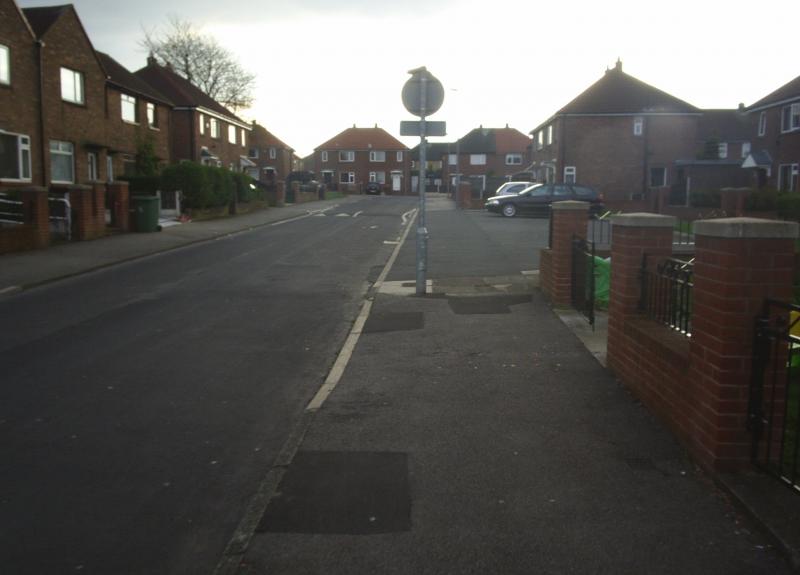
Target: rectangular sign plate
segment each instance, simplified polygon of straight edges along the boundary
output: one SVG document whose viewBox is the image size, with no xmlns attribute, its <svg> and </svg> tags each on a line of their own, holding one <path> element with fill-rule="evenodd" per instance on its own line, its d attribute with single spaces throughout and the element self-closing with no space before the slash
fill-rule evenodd
<svg viewBox="0 0 800 575">
<path fill-rule="evenodd" d="M 401 121 L 400 126 L 400 136 L 422 136 L 421 131 L 421 121 Z M 425 136 L 446 136 L 446 121 L 426 121 Z"/>
</svg>

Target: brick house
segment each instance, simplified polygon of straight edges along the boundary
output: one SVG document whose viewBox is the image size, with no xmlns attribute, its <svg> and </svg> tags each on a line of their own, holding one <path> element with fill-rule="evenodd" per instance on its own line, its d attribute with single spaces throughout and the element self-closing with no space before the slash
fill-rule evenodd
<svg viewBox="0 0 800 575">
<path fill-rule="evenodd" d="M 147 66 L 133 73 L 139 78 L 149 84 L 173 103 L 170 128 L 171 158 L 173 162 L 188 161 L 223 167 L 237 171 L 245 171 L 256 166 L 247 156 L 250 135 L 252 126 L 238 117 L 226 108 L 168 67 L 159 65 L 153 57 L 148 57 Z"/>
<path fill-rule="evenodd" d="M 60 6 L 22 9 L 24 14 L 40 43 L 40 60 L 41 88 L 40 111 L 42 120 L 43 174 L 42 181 L 46 184 L 67 184 L 82 183 L 103 179 L 108 156 L 105 144 L 105 92 L 106 74 L 73 6 Z"/>
<path fill-rule="evenodd" d="M 770 187 L 782 191 L 800 191 L 798 183 L 798 174 L 800 163 L 800 77 L 799 76 L 745 109 L 752 141 L 752 149 L 741 166 L 753 173 L 754 183 L 759 187 Z"/>
<path fill-rule="evenodd" d="M 454 143 L 435 142 L 437 143 L 428 143 L 426 147 L 426 178 L 428 181 L 426 191 L 449 191 L 447 168 L 447 164 L 450 152 L 456 148 Z M 413 188 L 416 189 L 416 183 L 418 176 L 420 165 L 420 155 L 419 144 L 410 151 L 411 157 L 411 171 L 413 184 Z"/>
<path fill-rule="evenodd" d="M 483 191 L 487 185 L 487 179 L 508 179 L 525 168 L 529 161 L 529 147 L 531 143 L 530 137 L 507 125 L 503 128 L 486 128 L 480 127 L 471 131 L 455 143 L 451 144 L 444 176 L 452 184 L 453 177 L 458 173 L 462 179 L 469 179 Z"/>
<path fill-rule="evenodd" d="M 159 163 L 169 162 L 170 154 L 169 145 L 171 102 L 152 87 L 126 69 L 110 56 L 101 52 L 97 53 L 107 76 L 106 89 L 107 115 L 105 141 L 109 159 L 107 165 L 107 179 L 112 180 L 114 176 L 132 175 L 137 154 L 141 146 L 149 141 Z"/>
<path fill-rule="evenodd" d="M 613 208 L 650 209 L 677 178 L 674 161 L 679 158 L 693 158 L 697 155 L 698 122 L 702 112 L 692 105 L 647 84 L 623 72 L 619 60 L 613 69 L 607 70 L 603 77 L 541 124 L 531 131 L 533 142 L 531 170 L 538 181 L 563 182 L 579 182 L 593 187 L 604 194 L 606 203 Z"/>
<path fill-rule="evenodd" d="M 343 189 L 363 191 L 368 182 L 378 182 L 387 193 L 404 194 L 410 193 L 410 150 L 400 141 L 381 128 L 358 128 L 353 126 L 315 148 L 313 156 L 314 160 L 314 169 L 319 179 L 332 189 Z"/>
<path fill-rule="evenodd" d="M 253 121 L 247 156 L 255 165 L 246 169 L 249 175 L 257 180 L 268 183 L 284 180 L 289 173 L 293 170 L 294 150 L 275 136 L 264 127 Z"/>
<path fill-rule="evenodd" d="M 0 0 L 0 188 L 18 185 L 45 185 L 42 167 L 44 153 L 40 117 L 40 99 L 38 65 L 39 49 L 35 34 L 21 11 L 13 0 Z"/>
</svg>

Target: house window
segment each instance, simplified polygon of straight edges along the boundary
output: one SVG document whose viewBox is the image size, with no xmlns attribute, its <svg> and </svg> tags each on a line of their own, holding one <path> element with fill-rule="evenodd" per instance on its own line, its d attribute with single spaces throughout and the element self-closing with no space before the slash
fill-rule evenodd
<svg viewBox="0 0 800 575">
<path fill-rule="evenodd" d="M 565 166 L 564 169 L 564 178 L 563 176 L 564 183 L 576 183 L 576 166 Z"/>
<path fill-rule="evenodd" d="M 114 182 L 114 175 L 113 156 L 109 154 L 106 158 L 106 162 L 107 180 L 109 182 Z"/>
<path fill-rule="evenodd" d="M 10 51 L 8 47 L 4 45 L 0 44 L 0 84 L 10 84 Z"/>
<path fill-rule="evenodd" d="M 800 103 L 796 103 L 782 107 L 781 131 L 783 133 L 800 129 Z"/>
<path fill-rule="evenodd" d="M 766 111 L 762 111 L 759 116 L 758 132 L 758 136 L 763 137 L 766 131 L 767 119 Z"/>
<path fill-rule="evenodd" d="M 79 104 L 84 104 L 83 73 L 63 67 L 60 69 L 61 89 L 61 94 L 62 100 Z"/>
<path fill-rule="evenodd" d="M 14 180 L 29 181 L 31 178 L 31 166 L 30 137 L 23 135 L 4 133 L 0 132 L 0 180 Z"/>
<path fill-rule="evenodd" d="M 486 165 L 486 154 L 470 154 L 470 165 Z"/>
<path fill-rule="evenodd" d="M 275 147 L 271 147 L 269 150 L 269 158 L 274 160 L 277 156 L 277 151 Z"/>
<path fill-rule="evenodd" d="M 650 173 L 649 184 L 651 188 L 664 187 L 666 186 L 666 174 L 667 176 L 666 168 L 662 167 L 650 167 Z"/>
<path fill-rule="evenodd" d="M 74 147 L 72 143 L 68 142 L 51 140 L 49 145 L 50 153 L 51 181 L 55 183 L 74 183 Z"/>
<path fill-rule="evenodd" d="M 779 166 L 778 189 L 783 192 L 794 192 L 799 191 L 797 187 L 799 166 L 798 164 L 783 164 Z"/>
<path fill-rule="evenodd" d="M 553 142 L 553 126 L 552 124 L 547 127 L 547 130 L 546 143 L 549 147 Z"/>
<path fill-rule="evenodd" d="M 87 175 L 89 181 L 98 181 L 98 155 L 94 152 L 88 152 L 87 155 Z"/>
<path fill-rule="evenodd" d="M 633 123 L 633 134 L 636 136 L 641 136 L 643 133 L 643 123 L 644 125 L 643 117 L 635 117 Z"/>
<path fill-rule="evenodd" d="M 355 151 L 340 151 L 339 154 L 339 161 L 342 162 L 354 162 Z"/>
<path fill-rule="evenodd" d="M 148 102 L 146 105 L 147 121 L 150 128 L 156 129 L 158 126 L 158 117 L 156 105 L 152 103 Z"/>
<path fill-rule="evenodd" d="M 506 154 L 505 161 L 506 165 L 522 165 L 522 154 L 514 153 Z"/>
<path fill-rule="evenodd" d="M 200 114 L 199 115 L 199 133 L 202 135 L 206 134 L 205 133 L 205 117 L 202 113 Z"/>
<path fill-rule="evenodd" d="M 718 158 L 721 159 L 726 159 L 728 156 L 728 144 L 725 142 L 721 142 L 718 146 Z"/>
<path fill-rule="evenodd" d="M 340 175 L 340 183 L 355 183 L 355 173 L 353 172 L 341 172 Z"/>
<path fill-rule="evenodd" d="M 137 123 L 137 105 L 135 97 L 125 94 L 121 94 L 121 116 L 123 121 L 131 123 Z"/>
<path fill-rule="evenodd" d="M 220 132 L 219 121 L 214 118 L 210 118 L 210 134 L 212 138 L 220 138 Z"/>
<path fill-rule="evenodd" d="M 381 184 L 385 184 L 386 180 L 386 176 L 385 172 L 369 172 L 369 182 L 376 182 Z"/>
<path fill-rule="evenodd" d="M 123 175 L 127 177 L 136 176 L 136 169 L 135 156 L 128 154 L 124 154 L 122 157 Z"/>
<path fill-rule="evenodd" d="M 750 153 L 751 149 L 751 143 L 749 142 L 744 142 L 742 143 L 741 156 L 742 158 L 746 158 Z"/>
<path fill-rule="evenodd" d="M 370 152 L 369 161 L 372 162 L 385 162 L 385 151 L 372 151 Z"/>
<path fill-rule="evenodd" d="M 242 130 L 241 128 L 240 141 L 242 147 L 246 147 L 246 132 L 243 128 Z"/>
<path fill-rule="evenodd" d="M 402 151 L 398 151 L 396 154 L 396 161 L 398 162 L 402 162 L 403 160 L 403 153 Z"/>
<path fill-rule="evenodd" d="M 257 159 L 259 156 L 259 152 L 258 148 L 250 148 L 248 152 L 248 157 L 250 158 Z"/>
<path fill-rule="evenodd" d="M 544 131 L 540 131 L 536 133 L 536 142 L 537 150 L 539 150 L 543 149 L 544 145 Z"/>
<path fill-rule="evenodd" d="M 324 162 L 328 162 L 328 152 L 326 151 L 322 151 L 321 154 L 321 161 Z"/>
<path fill-rule="evenodd" d="M 237 142 L 237 132 L 236 127 L 232 125 L 228 125 L 228 139 L 229 143 L 234 144 L 238 143 Z"/>
<path fill-rule="evenodd" d="M 457 166 L 458 162 L 457 154 L 449 154 L 448 157 L 448 165 Z"/>
</svg>

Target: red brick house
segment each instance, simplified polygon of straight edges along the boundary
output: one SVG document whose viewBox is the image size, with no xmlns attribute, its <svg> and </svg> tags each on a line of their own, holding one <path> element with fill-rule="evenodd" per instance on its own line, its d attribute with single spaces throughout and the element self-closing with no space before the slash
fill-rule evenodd
<svg viewBox="0 0 800 575">
<path fill-rule="evenodd" d="M 410 151 L 404 144 L 384 130 L 376 126 L 372 128 L 359 128 L 352 126 L 314 149 L 314 169 L 319 179 L 331 189 L 344 189 L 362 192 L 368 182 L 378 182 L 385 191 L 395 194 L 410 194 Z"/>
<path fill-rule="evenodd" d="M 21 11 L 13 0 L 0 0 L 0 187 L 19 185 L 44 185 L 42 166 L 44 152 L 41 132 L 39 79 L 38 68 L 39 48 L 36 42 L 36 36 Z"/>
<path fill-rule="evenodd" d="M 770 187 L 782 191 L 800 191 L 798 174 L 800 163 L 800 77 L 799 76 L 745 109 L 752 138 L 752 149 L 741 165 L 753 174 L 754 183 L 760 187 Z"/>
<path fill-rule="evenodd" d="M 500 179 L 508 179 L 515 174 L 524 170 L 529 163 L 529 149 L 531 142 L 530 137 L 507 125 L 503 128 L 486 128 L 480 127 L 471 131 L 455 143 L 451 144 L 447 162 L 444 167 L 446 180 L 452 180 L 457 173 L 464 179 L 469 179 L 482 190 L 486 189 L 487 178 Z"/>
<path fill-rule="evenodd" d="M 171 158 L 173 162 L 190 161 L 226 168 L 237 171 L 243 171 L 256 166 L 247 156 L 252 126 L 238 117 L 226 108 L 168 67 L 159 65 L 153 57 L 148 57 L 147 66 L 133 73 L 174 103 L 170 128 Z"/>
<path fill-rule="evenodd" d="M 533 142 L 531 169 L 538 181 L 563 182 L 577 182 L 594 187 L 605 196 L 606 203 L 613 208 L 650 209 L 677 178 L 674 162 L 680 158 L 693 158 L 697 156 L 698 122 L 702 112 L 690 104 L 645 83 L 623 72 L 619 60 L 614 68 L 606 71 L 603 77 L 541 124 L 531 131 Z"/>
<path fill-rule="evenodd" d="M 166 97 L 158 93 L 154 88 L 126 69 L 110 56 L 101 52 L 97 53 L 107 76 L 106 90 L 107 113 L 105 142 L 108 150 L 107 179 L 111 180 L 115 177 L 133 174 L 137 154 L 141 146 L 149 142 L 160 164 L 168 162 L 170 157 L 169 142 L 171 109 L 172 105 Z"/>
<path fill-rule="evenodd" d="M 268 183 L 284 180 L 293 169 L 294 150 L 275 136 L 265 128 L 253 121 L 247 156 L 255 165 L 246 169 L 249 175 L 257 180 Z"/>
</svg>

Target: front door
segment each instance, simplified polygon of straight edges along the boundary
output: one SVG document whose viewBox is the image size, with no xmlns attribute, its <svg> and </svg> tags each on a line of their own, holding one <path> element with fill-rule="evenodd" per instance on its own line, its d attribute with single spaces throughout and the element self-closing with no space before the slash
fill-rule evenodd
<svg viewBox="0 0 800 575">
<path fill-rule="evenodd" d="M 401 192 L 401 177 L 403 177 L 399 174 L 392 174 L 392 192 L 397 192 L 397 193 Z"/>
</svg>

